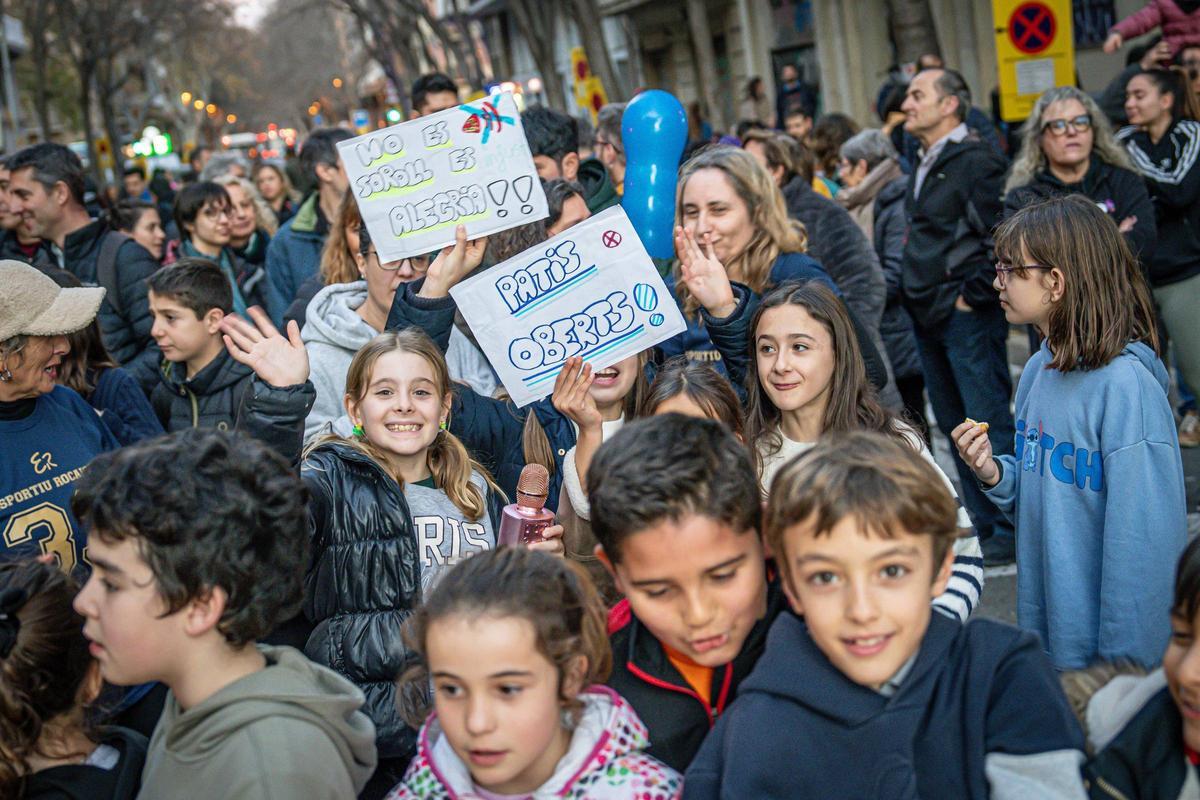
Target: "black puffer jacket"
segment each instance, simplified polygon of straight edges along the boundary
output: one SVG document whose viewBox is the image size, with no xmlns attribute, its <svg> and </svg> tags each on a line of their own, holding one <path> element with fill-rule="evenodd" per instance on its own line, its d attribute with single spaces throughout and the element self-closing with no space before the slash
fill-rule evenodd
<svg viewBox="0 0 1200 800">
<path fill-rule="evenodd" d="M 148 394 L 158 382 L 158 364 L 161 355 L 150 334 L 153 321 L 149 310 L 146 280 L 160 265 L 144 247 L 129 238 L 117 249 L 115 264 L 120 300 L 120 314 L 116 311 L 111 298 L 106 296 L 99 310 L 98 319 L 104 344 L 115 359 L 135 378 Z M 104 237 L 110 229 L 98 219 L 66 236 L 63 249 L 63 267 L 87 285 L 98 285 L 97 263 Z"/>
<path fill-rule="evenodd" d="M 306 575 L 304 613 L 315 626 L 304 651 L 309 658 L 344 675 L 361 688 L 367 698 L 364 710 L 375 724 L 379 759 L 408 759 L 415 752 L 416 732 L 403 722 L 396 708 L 396 680 L 409 664 L 412 656 L 402 645 L 402 625 L 422 600 L 420 555 L 409 506 L 401 487 L 367 456 L 344 444 L 332 442 L 319 445 L 304 459 L 300 474 L 309 492 L 309 520 L 313 561 Z M 489 492 L 489 506 L 494 520 L 499 509 L 499 500 Z"/>
<path fill-rule="evenodd" d="M 875 200 L 873 243 L 882 266 L 887 288 L 886 302 L 880 327 L 880 331 L 895 374 L 899 379 L 922 374 L 912 321 L 901 300 L 901 285 L 903 254 L 907 232 L 907 222 L 904 209 L 904 200 L 909 179 L 906 175 L 894 179 L 881 189 Z"/>
<path fill-rule="evenodd" d="M 904 303 L 918 327 L 937 328 L 951 316 L 958 296 L 975 309 L 999 305 L 999 295 L 993 287 L 992 230 L 1001 215 L 1003 182 L 1007 167 L 1004 157 L 992 147 L 973 135 L 962 141 L 947 143 L 931 166 L 917 198 L 911 193 L 915 181 L 910 181 L 905 206 L 909 224 L 903 263 L 902 290 Z"/>
<path fill-rule="evenodd" d="M 250 369 L 235 360 L 224 349 L 214 360 L 190 380 L 184 378 L 185 366 L 163 360 L 160 383 L 151 394 L 151 403 L 165 430 L 169 432 L 194 427 L 214 427 L 221 430 L 235 428 L 246 432 L 271 446 L 293 464 L 299 463 L 303 440 L 303 421 L 315 400 L 315 388 L 310 381 L 291 387 L 272 387 L 256 377 Z M 295 422 L 297 418 L 301 421 L 297 430 Z"/>
</svg>

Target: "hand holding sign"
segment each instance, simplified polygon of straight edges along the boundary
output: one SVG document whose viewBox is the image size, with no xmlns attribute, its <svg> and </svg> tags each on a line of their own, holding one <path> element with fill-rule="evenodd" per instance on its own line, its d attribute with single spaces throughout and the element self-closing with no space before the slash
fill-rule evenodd
<svg viewBox="0 0 1200 800">
<path fill-rule="evenodd" d="M 715 256 L 705 234 L 703 245 L 697 243 L 692 230 L 676 226 L 675 241 L 676 251 L 680 262 L 682 277 L 692 295 L 714 318 L 727 318 L 736 308 L 736 301 L 725 268 Z"/>
<path fill-rule="evenodd" d="M 547 204 L 511 93 L 503 93 L 338 143 L 353 194 L 383 262 L 392 261 L 436 250 L 453 242 L 453 229 L 462 224 L 473 239 L 547 217 Z"/>
<path fill-rule="evenodd" d="M 522 406 L 548 395 L 568 358 L 578 357 L 597 371 L 683 331 L 686 324 L 623 210 L 615 206 L 506 261 L 449 289 L 484 351 L 515 403 Z"/>
<path fill-rule="evenodd" d="M 417 295 L 426 298 L 438 298 L 447 296 L 449 290 L 478 267 L 482 260 L 487 244 L 487 237 L 468 240 L 465 226 L 457 225 L 455 231 L 455 243 L 443 249 L 434 260 L 427 271 L 425 281 Z"/>
</svg>

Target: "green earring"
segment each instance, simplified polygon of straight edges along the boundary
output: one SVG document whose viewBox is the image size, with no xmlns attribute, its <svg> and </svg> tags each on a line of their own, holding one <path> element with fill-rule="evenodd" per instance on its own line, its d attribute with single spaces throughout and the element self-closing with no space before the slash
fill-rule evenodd
<svg viewBox="0 0 1200 800">
<path fill-rule="evenodd" d="M 444 420 L 440 422 L 440 430 L 445 431 L 448 429 L 448 423 Z"/>
<path fill-rule="evenodd" d="M 352 429 L 353 437 L 360 439 L 365 438 L 365 432 L 361 424 L 355 424 Z"/>
</svg>

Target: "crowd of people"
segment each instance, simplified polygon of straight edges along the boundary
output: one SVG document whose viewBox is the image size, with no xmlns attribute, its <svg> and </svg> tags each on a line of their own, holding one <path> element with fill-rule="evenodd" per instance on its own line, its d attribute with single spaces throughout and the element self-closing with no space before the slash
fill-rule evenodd
<svg viewBox="0 0 1200 800">
<path fill-rule="evenodd" d="M 589 141 L 569 114 L 533 105 L 520 118 L 549 207 L 548 218 L 473 240 L 461 224 L 440 252 L 384 262 L 361 215 L 337 147 L 351 132 L 327 127 L 309 132 L 293 170 L 208 152 L 180 187 L 126 169 L 120 198 L 95 215 L 78 157 L 58 143 L 34 144 L 0 161 L 0 797 L 313 797 L 317 798 L 1192 797 L 1200 731 L 1200 545 L 1189 543 L 1181 448 L 1200 444 L 1193 386 L 1200 386 L 1200 113 L 1193 74 L 1138 58 L 1123 76 L 1123 121 L 1073 86 L 1046 91 L 1010 148 L 956 72 L 932 56 L 880 92 L 878 129 L 816 108 L 817 95 L 788 64 L 775 101 L 752 79 L 734 132 L 694 131 L 678 170 L 673 259 L 654 261 L 688 323 L 683 333 L 603 368 L 567 358 L 548 398 L 517 408 L 450 294 L 455 285 L 623 201 L 622 103 L 603 107 Z M 499 545 L 500 522 L 530 466 L 541 468 L 554 521 L 528 544 Z M 986 568 L 1016 561 L 1018 628 L 978 617 Z M 460 87 L 437 73 L 413 85 L 415 115 L 455 107 Z M 1015 331 L 1032 346 L 1014 393 L 1008 346 Z M 953 476 L 933 456 L 937 431 L 950 446 Z"/>
</svg>

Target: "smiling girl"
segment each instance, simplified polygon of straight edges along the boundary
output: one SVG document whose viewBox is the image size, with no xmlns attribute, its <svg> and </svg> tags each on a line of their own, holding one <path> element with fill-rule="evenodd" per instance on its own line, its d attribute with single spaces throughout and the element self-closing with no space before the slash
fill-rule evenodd
<svg viewBox="0 0 1200 800">
<path fill-rule="evenodd" d="M 310 493 L 310 515 L 313 555 L 306 579 L 305 613 L 315 627 L 304 649 L 309 657 L 353 679 L 368 697 L 365 709 L 376 725 L 380 764 L 377 780 L 395 782 L 413 749 L 412 733 L 396 715 L 394 682 L 409 656 L 399 647 L 401 626 L 448 567 L 468 555 L 495 547 L 498 515 L 504 500 L 485 469 L 472 459 L 460 441 L 447 430 L 451 406 L 450 380 L 445 360 L 435 344 L 418 330 L 380 334 L 357 353 L 348 370 L 344 403 L 354 429 L 349 439 L 332 434 L 318 438 L 309 448 L 300 473 Z M 545 540 L 528 547 L 561 553 L 561 526 L 544 530 Z"/>
<path fill-rule="evenodd" d="M 756 463 L 764 496 L 768 496 L 777 470 L 793 458 L 809 450 L 824 434 L 856 430 L 875 430 L 904 441 L 937 467 L 922 438 L 911 426 L 883 407 L 869 381 L 846 305 L 821 282 L 786 283 L 767 294 L 750 319 L 750 309 L 741 303 L 738 311 L 710 321 L 710 333 L 731 359 L 736 358 L 737 332 L 747 330 L 750 347 L 747 383 L 746 439 Z M 960 502 L 958 513 L 960 537 L 956 539 L 954 569 L 948 589 L 934 601 L 941 610 L 964 621 L 969 617 L 983 590 L 983 562 L 977 536 L 970 531 L 972 521 Z M 735 294 L 723 269 L 713 259 L 700 257 L 689 259 L 683 274 L 690 291 L 705 308 L 719 308 Z M 958 499 L 950 480 L 938 469 L 950 493 Z M 739 348 L 746 350 L 745 337 Z"/>
<path fill-rule="evenodd" d="M 1039 633 L 1056 668 L 1082 670 L 1098 659 L 1129 658 L 1147 667 L 1158 663 L 1167 639 L 1172 565 L 1186 542 L 1186 505 L 1183 473 L 1173 416 L 1167 397 L 1168 376 L 1158 356 L 1152 303 L 1137 262 L 1113 220 L 1088 199 L 1073 196 L 1026 207 L 1001 225 L 995 235 L 997 263 L 994 283 L 1009 324 L 1032 324 L 1046 339 L 1024 368 L 1015 397 L 1016 454 L 994 457 L 984 427 L 967 419 L 950 436 L 995 505 L 1015 522 L 1018 572 L 1017 595 L 1018 624 Z"/>
<path fill-rule="evenodd" d="M 642 752 L 649 744 L 646 728 L 624 698 L 600 684 L 612 668 L 604 609 L 593 586 L 577 565 L 515 547 L 473 556 L 450 572 L 409 622 L 405 637 L 422 662 L 402 680 L 406 696 L 423 697 L 432 679 L 434 709 L 421 727 L 417 757 L 388 800 L 471 798 L 490 800 L 530 800 L 534 798 L 589 798 L 593 800 L 669 800 L 680 796 L 681 780 L 679 774 Z M 423 708 L 410 708 L 412 721 L 420 726 Z"/>
</svg>

